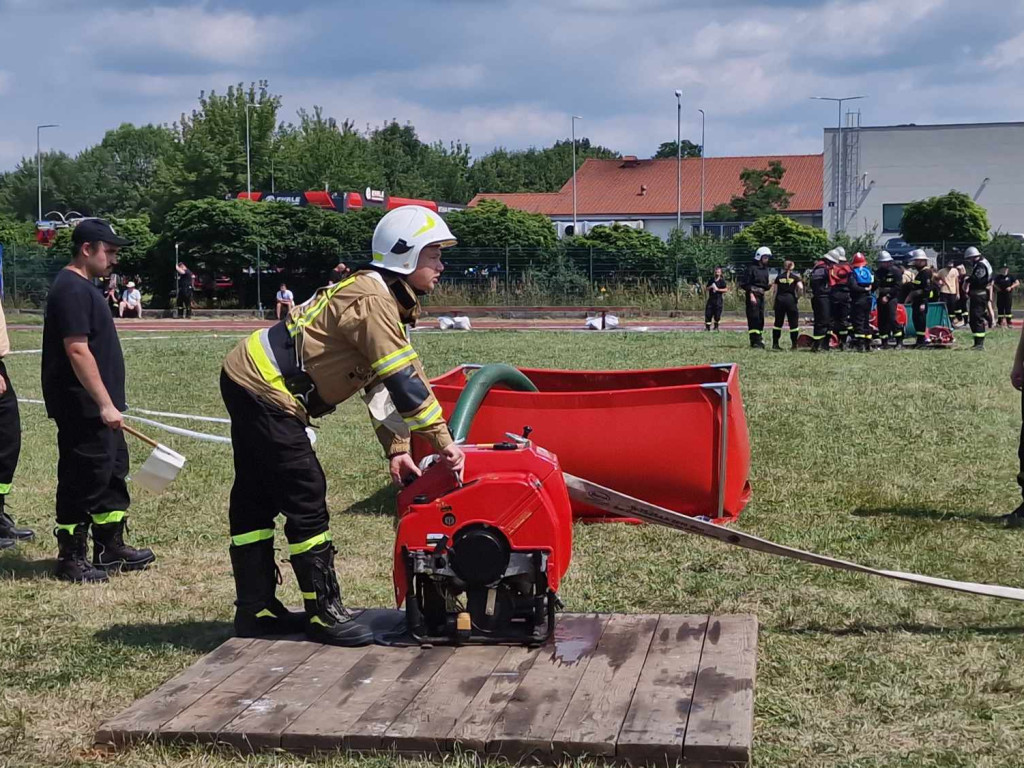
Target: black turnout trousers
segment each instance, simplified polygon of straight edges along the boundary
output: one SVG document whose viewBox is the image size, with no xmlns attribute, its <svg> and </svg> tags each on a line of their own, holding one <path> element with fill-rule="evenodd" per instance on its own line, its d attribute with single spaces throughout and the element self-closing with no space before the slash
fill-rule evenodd
<svg viewBox="0 0 1024 768">
<path fill-rule="evenodd" d="M 975 338 L 984 338 L 988 327 L 987 317 L 988 303 L 988 295 L 987 291 L 974 291 L 969 294 L 969 322 L 972 333 Z"/>
<path fill-rule="evenodd" d="M 899 304 L 897 292 L 880 290 L 878 294 L 877 309 L 877 318 L 878 330 L 880 338 L 885 339 L 901 336 L 902 334 L 898 332 L 897 313 Z"/>
<path fill-rule="evenodd" d="M 997 311 L 998 319 L 1008 321 L 1012 320 L 1012 313 L 1013 299 L 1012 292 L 997 292 L 996 297 Z"/>
<path fill-rule="evenodd" d="M 21 431 L 20 416 L 17 398 L 4 364 L 0 359 L 0 376 L 6 384 L 6 392 L 0 396 L 0 496 L 6 495 L 10 490 L 20 455 L 21 443 Z"/>
<path fill-rule="evenodd" d="M 705 324 L 709 325 L 713 322 L 718 325 L 722 317 L 724 301 L 721 293 L 710 293 L 707 299 L 705 309 Z"/>
<path fill-rule="evenodd" d="M 841 339 L 849 333 L 851 329 L 849 319 L 851 304 L 851 298 L 849 290 L 833 290 L 830 296 L 833 330 Z"/>
<path fill-rule="evenodd" d="M 130 499 L 126 481 L 129 469 L 129 454 L 123 431 L 109 428 L 97 417 L 90 417 L 68 412 L 54 416 L 57 429 L 58 457 L 56 503 L 56 520 L 59 525 L 76 525 L 93 521 L 93 517 L 111 512 L 125 512 L 129 509 Z"/>
<path fill-rule="evenodd" d="M 222 371 L 220 381 L 222 397 L 231 418 L 231 434 L 235 477 L 229 500 L 229 525 L 232 538 L 260 530 L 274 529 L 274 517 L 281 513 L 285 518 L 285 536 L 291 544 L 307 541 L 328 531 L 329 515 L 326 500 L 326 477 L 300 419 L 266 402 L 235 382 Z"/>
<path fill-rule="evenodd" d="M 799 330 L 799 320 L 798 299 L 794 294 L 789 293 L 777 294 L 774 305 L 775 316 L 773 330 L 783 330 L 784 323 L 788 322 L 790 331 L 795 331 Z"/>
<path fill-rule="evenodd" d="M 826 338 L 831 328 L 831 301 L 828 295 L 822 296 L 813 296 L 811 301 L 812 305 L 814 327 L 813 334 L 813 338 L 820 341 Z"/>
</svg>

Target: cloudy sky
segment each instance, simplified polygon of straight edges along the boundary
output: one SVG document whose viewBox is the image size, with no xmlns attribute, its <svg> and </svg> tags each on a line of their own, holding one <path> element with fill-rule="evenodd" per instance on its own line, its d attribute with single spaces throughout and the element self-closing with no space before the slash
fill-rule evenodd
<svg viewBox="0 0 1024 768">
<path fill-rule="evenodd" d="M 195 104 L 198 92 L 265 77 L 285 102 L 280 117 L 289 121 L 298 108 L 319 104 L 334 118 L 351 118 L 361 127 L 394 118 L 414 123 L 423 139 L 463 139 L 479 155 L 498 145 L 514 148 L 546 145 L 569 135 L 570 114 L 583 115 L 578 134 L 623 152 L 649 157 L 661 141 L 675 139 L 675 88 L 683 89 L 683 135 L 699 140 L 699 108 L 706 110 L 708 155 L 821 152 L 823 126 L 837 123 L 836 105 L 808 100 L 811 95 L 868 95 L 858 106 L 865 125 L 1024 120 L 1024 3 L 1006 0 L 529 0 L 352 0 L 346 3 L 309 0 L 220 0 L 143 3 L 126 0 L 0 0 L 0 169 L 9 169 L 35 148 L 35 124 L 54 122 L 62 126 L 44 133 L 44 145 L 77 153 L 121 122 L 170 123 Z"/>
</svg>

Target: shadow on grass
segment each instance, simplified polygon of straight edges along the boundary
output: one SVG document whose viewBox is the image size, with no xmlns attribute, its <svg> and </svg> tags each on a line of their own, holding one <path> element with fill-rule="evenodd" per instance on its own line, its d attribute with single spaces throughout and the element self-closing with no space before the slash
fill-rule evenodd
<svg viewBox="0 0 1024 768">
<path fill-rule="evenodd" d="M 979 627 L 957 626 L 946 627 L 933 625 L 905 622 L 896 622 L 886 625 L 878 625 L 859 622 L 841 627 L 816 626 L 770 629 L 771 632 L 786 635 L 825 635 L 837 637 L 852 636 L 863 636 L 879 634 L 905 633 L 919 635 L 942 635 L 967 634 L 989 636 L 1009 636 L 1024 635 L 1024 626 L 985 626 Z"/>
<path fill-rule="evenodd" d="M 231 622 L 221 621 L 181 621 L 166 623 L 151 623 L 117 624 L 95 633 L 95 640 L 106 643 L 114 643 L 136 647 L 157 647 L 166 645 L 203 652 L 211 651 L 233 635 L 233 628 Z"/>
<path fill-rule="evenodd" d="M 36 580 L 48 578 L 52 578 L 56 567 L 56 558 L 49 558 L 41 560 L 28 558 L 20 548 L 16 547 L 4 551 L 0 556 L 0 578 L 12 578 L 16 580 Z"/>
<path fill-rule="evenodd" d="M 1003 521 L 1000 516 L 978 513 L 954 513 L 937 510 L 929 507 L 911 506 L 898 506 L 894 507 L 862 507 L 854 509 L 851 514 L 860 517 L 882 517 L 887 516 L 902 517 L 914 520 L 927 520 L 940 522 L 947 521 L 967 521 L 985 524 L 1004 525 Z"/>
<path fill-rule="evenodd" d="M 396 508 L 397 489 L 390 484 L 383 487 L 366 499 L 359 501 L 344 509 L 342 513 L 375 516 L 394 516 Z"/>
</svg>

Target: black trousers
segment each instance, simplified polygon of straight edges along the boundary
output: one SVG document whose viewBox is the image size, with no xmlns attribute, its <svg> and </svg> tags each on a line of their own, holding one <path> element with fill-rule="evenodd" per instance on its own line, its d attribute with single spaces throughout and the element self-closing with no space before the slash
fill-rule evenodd
<svg viewBox="0 0 1024 768">
<path fill-rule="evenodd" d="M 233 544 L 242 545 L 273 536 L 274 519 L 279 513 L 285 516 L 285 535 L 291 545 L 300 545 L 326 533 L 329 526 L 329 515 L 326 500 L 326 477 L 306 433 L 304 424 L 299 419 L 264 401 L 234 382 L 222 371 L 220 381 L 222 397 L 231 418 L 231 434 L 235 476 L 229 503 L 229 525 Z"/>
<path fill-rule="evenodd" d="M 973 292 L 969 294 L 969 321 L 971 330 L 975 339 L 984 338 L 988 327 L 988 292 Z"/>
<path fill-rule="evenodd" d="M 775 317 L 773 329 L 783 331 L 784 323 L 788 323 L 790 331 L 799 331 L 799 319 L 798 300 L 796 296 L 792 294 L 778 294 L 774 305 Z"/>
<path fill-rule="evenodd" d="M 830 294 L 832 322 L 834 331 L 841 339 L 850 333 L 851 329 L 849 318 L 851 303 L 851 299 L 849 291 L 834 291 Z"/>
<path fill-rule="evenodd" d="M 1024 498 L 1024 392 L 1022 392 L 1022 423 L 1018 450 L 1019 470 L 1017 477 L 1017 481 L 1022 493 L 1022 498 Z"/>
<path fill-rule="evenodd" d="M 813 339 L 818 341 L 826 339 L 831 328 L 831 301 L 829 296 L 812 296 L 813 324 L 814 322 Z"/>
<path fill-rule="evenodd" d="M 764 323 L 764 295 L 747 291 L 745 298 L 746 317 L 748 326 L 748 333 L 752 343 L 760 339 L 763 333 Z"/>
<path fill-rule="evenodd" d="M 5 496 L 10 491 L 20 454 L 21 444 L 21 431 L 20 416 L 17 398 L 4 364 L 0 359 L 0 376 L 6 384 L 6 392 L 0 396 L 0 497 Z"/>
<path fill-rule="evenodd" d="M 722 316 L 724 303 L 721 293 L 709 294 L 705 308 L 705 325 L 709 327 L 713 321 L 717 328 Z"/>
<path fill-rule="evenodd" d="M 56 503 L 56 520 L 58 525 L 64 526 L 103 521 L 102 516 L 112 512 L 126 512 L 131 504 L 126 482 L 129 466 L 129 455 L 123 431 L 108 428 L 98 417 L 86 417 L 76 413 L 65 413 L 54 418 L 57 428 L 58 454 Z"/>
<path fill-rule="evenodd" d="M 189 290 L 190 291 L 179 291 L 176 300 L 177 313 L 178 317 L 191 317 L 192 313 L 192 307 L 193 291 Z"/>
<path fill-rule="evenodd" d="M 912 318 L 918 342 L 923 343 L 926 335 L 927 327 L 927 316 L 928 298 L 918 293 L 911 293 L 908 300 L 912 308 Z"/>
<path fill-rule="evenodd" d="M 870 323 L 871 301 L 871 293 L 863 293 L 851 297 L 850 323 L 851 323 L 855 337 L 862 340 L 870 339 L 872 335 Z"/>
<path fill-rule="evenodd" d="M 899 304 L 897 294 L 892 291 L 879 291 L 877 305 L 877 323 L 880 338 L 884 340 L 903 337 L 902 327 L 897 323 L 897 312 Z"/>
<path fill-rule="evenodd" d="M 996 292 L 996 299 L 998 320 L 1003 321 L 1012 322 L 1012 311 L 1013 301 L 1012 292 Z"/>
<path fill-rule="evenodd" d="M 957 315 L 959 300 L 959 296 L 955 294 L 942 293 L 941 298 L 946 307 L 951 320 L 956 319 Z"/>
</svg>

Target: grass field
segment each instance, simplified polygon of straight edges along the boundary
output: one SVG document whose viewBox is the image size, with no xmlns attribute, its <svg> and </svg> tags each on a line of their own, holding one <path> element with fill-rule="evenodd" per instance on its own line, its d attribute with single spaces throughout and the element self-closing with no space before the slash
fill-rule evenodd
<svg viewBox="0 0 1024 768">
<path fill-rule="evenodd" d="M 465 361 L 573 368 L 629 368 L 738 361 L 752 444 L 753 499 L 738 527 L 773 540 L 870 565 L 960 579 L 1024 586 L 1024 531 L 1005 531 L 993 519 L 1017 505 L 1016 452 L 1021 400 L 1007 380 L 1017 332 L 991 333 L 986 354 L 970 354 L 967 335 L 953 351 L 816 355 L 751 351 L 743 334 L 558 334 L 498 332 L 419 336 L 413 340 L 432 375 Z M 635 612 L 753 612 L 761 621 L 756 704 L 755 758 L 757 766 L 1024 766 L 1024 605 L 897 584 L 750 553 L 655 527 L 577 526 L 574 560 L 562 596 L 569 610 Z M 232 475 L 228 448 L 169 436 L 164 441 L 188 455 L 189 467 L 169 493 L 157 498 L 139 495 L 132 511 L 132 541 L 156 549 L 159 567 L 90 587 L 62 585 L 50 576 L 56 547 L 51 532 L 56 459 L 55 432 L 38 405 L 23 405 L 25 447 L 10 506 L 19 521 L 37 528 L 37 542 L 0 555 L 0 765 L 88 765 L 193 767 L 393 764 L 393 759 L 299 758 L 281 754 L 242 756 L 230 751 L 141 747 L 109 757 L 92 752 L 90 738 L 98 725 L 229 637 L 233 592 L 227 549 L 226 503 Z M 343 589 L 350 604 L 390 606 L 392 519 L 384 467 L 361 404 L 349 403 L 323 422 L 317 449 L 327 472 Z M 216 384 L 220 361 L 235 339 L 184 336 L 124 344 L 133 406 L 223 416 Z M 31 354 L 7 358 L 12 377 L 22 397 L 39 397 L 39 357 Z M 13 332 L 15 350 L 39 347 L 39 331 Z M 293 577 L 285 572 L 284 600 L 300 603 Z M 683 436 L 653 435 L 672 451 Z M 146 455 L 133 445 L 133 462 Z"/>
</svg>

